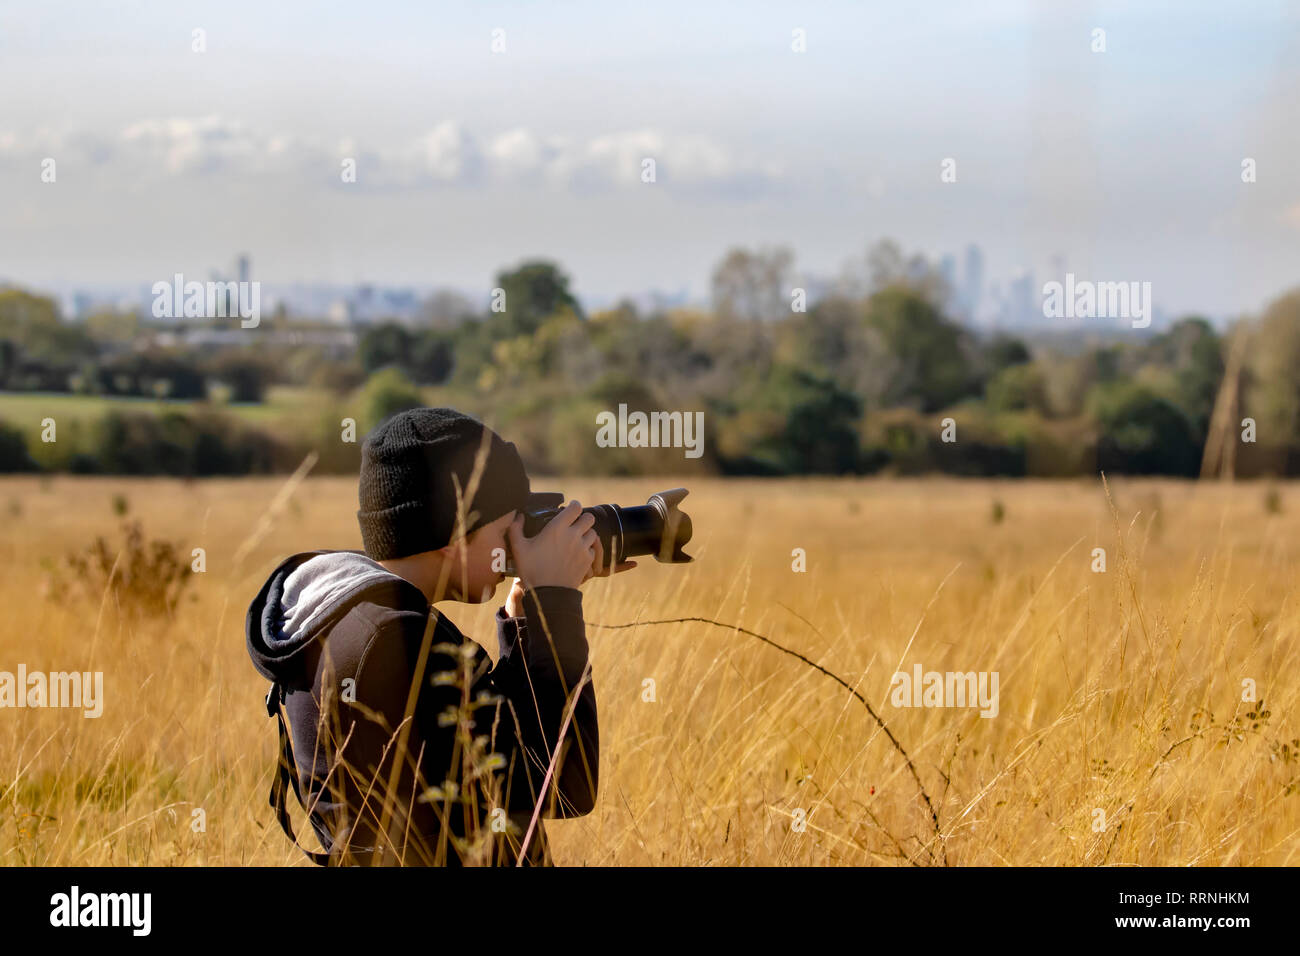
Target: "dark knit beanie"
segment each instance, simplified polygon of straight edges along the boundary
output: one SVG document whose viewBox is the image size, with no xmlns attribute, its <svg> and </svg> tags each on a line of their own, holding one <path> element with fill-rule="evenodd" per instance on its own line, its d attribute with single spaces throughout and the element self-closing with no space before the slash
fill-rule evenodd
<svg viewBox="0 0 1300 956">
<path fill-rule="evenodd" d="M 477 420 L 449 408 L 416 408 L 396 414 L 379 425 L 364 441 L 360 471 L 358 516 L 366 555 L 375 560 L 392 559 L 441 548 L 450 543 L 457 524 L 458 489 L 464 504 L 467 534 L 513 510 L 524 509 L 529 492 L 529 480 L 515 445 L 502 439 Z M 486 454 L 472 500 L 466 499 L 477 456 L 486 444 Z"/>
</svg>

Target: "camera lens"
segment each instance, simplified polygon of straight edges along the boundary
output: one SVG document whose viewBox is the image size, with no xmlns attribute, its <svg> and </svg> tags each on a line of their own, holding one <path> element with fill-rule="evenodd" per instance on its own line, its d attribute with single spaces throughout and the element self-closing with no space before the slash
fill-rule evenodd
<svg viewBox="0 0 1300 956">
<path fill-rule="evenodd" d="M 654 555 L 657 561 L 668 563 L 687 563 L 694 560 L 681 549 L 690 541 L 693 531 L 690 517 L 678 509 L 678 504 L 688 493 L 684 487 L 653 494 L 645 505 L 625 507 L 609 504 L 601 504 L 584 508 L 582 512 L 592 514 L 595 520 L 593 526 L 601 542 L 606 561 L 614 565 L 640 555 Z M 524 512 L 523 534 L 533 538 L 562 509 L 563 495 L 556 493 L 532 493 Z M 506 573 L 514 574 L 513 557 L 508 555 Z"/>
</svg>

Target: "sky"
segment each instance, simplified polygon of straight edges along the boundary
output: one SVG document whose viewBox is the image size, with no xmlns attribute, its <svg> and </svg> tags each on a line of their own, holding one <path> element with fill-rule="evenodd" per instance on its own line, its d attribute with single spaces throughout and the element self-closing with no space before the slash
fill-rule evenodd
<svg viewBox="0 0 1300 956">
<path fill-rule="evenodd" d="M 1165 312 L 1227 315 L 1258 310 L 1300 280 L 1300 3 L 864 2 L 449 3 L 222 2 L 0 3 L 0 277 L 20 284 L 153 282 L 179 273 L 202 279 L 246 252 L 263 282 L 372 282 L 488 290 L 497 270 L 537 256 L 560 262 L 580 295 L 606 298 L 653 289 L 707 296 L 710 271 L 730 247 L 790 246 L 805 274 L 832 276 L 882 237 L 934 258 L 980 244 L 991 279 L 1032 268 L 1040 285 L 1065 268 L 1094 281 L 1148 281 Z M 956 182 L 940 181 L 943 160 L 955 159 Z M 1256 182 L 1242 182 L 1242 161 L 1254 159 Z M 655 182 L 642 182 L 644 159 L 655 160 Z M 342 181 L 346 159 L 355 160 L 356 182 Z M 45 160 L 54 159 L 55 182 L 42 182 Z M 1094 52 L 1096 29 L 1104 30 L 1105 52 Z"/>
</svg>

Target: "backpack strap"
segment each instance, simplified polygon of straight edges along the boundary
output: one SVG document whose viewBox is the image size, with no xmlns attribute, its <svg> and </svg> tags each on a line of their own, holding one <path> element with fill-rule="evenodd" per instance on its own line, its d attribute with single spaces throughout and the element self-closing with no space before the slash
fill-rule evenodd
<svg viewBox="0 0 1300 956">
<path fill-rule="evenodd" d="M 284 700 L 284 688 L 277 682 L 273 682 L 266 698 L 267 716 L 275 716 L 278 722 L 279 744 L 276 774 L 272 782 L 269 799 L 270 806 L 274 809 L 279 824 L 292 843 L 317 865 L 328 866 L 335 857 L 330 853 L 308 850 L 299 844 L 291 826 L 287 805 L 287 793 L 290 785 L 299 804 L 305 806 L 298 778 L 291 740 L 282 707 Z"/>
</svg>

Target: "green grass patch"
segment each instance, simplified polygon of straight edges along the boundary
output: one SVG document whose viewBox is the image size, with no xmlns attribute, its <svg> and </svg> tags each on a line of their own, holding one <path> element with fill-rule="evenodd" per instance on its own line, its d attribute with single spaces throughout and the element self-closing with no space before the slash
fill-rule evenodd
<svg viewBox="0 0 1300 956">
<path fill-rule="evenodd" d="M 42 418 L 54 418 L 60 427 L 74 422 L 89 423 L 111 410 L 153 413 L 197 410 L 206 405 L 253 424 L 276 427 L 310 420 L 331 397 L 327 391 L 304 386 L 274 386 L 268 389 L 266 401 L 258 404 L 187 400 L 163 400 L 148 398 L 48 393 L 0 392 L 0 420 L 31 434 L 39 433 Z"/>
</svg>

